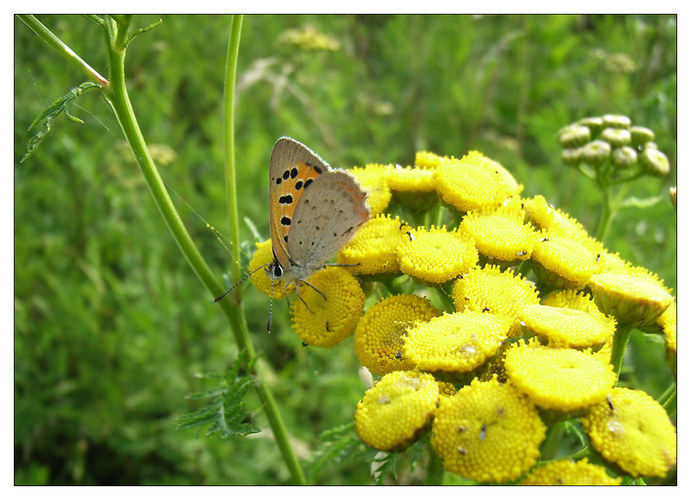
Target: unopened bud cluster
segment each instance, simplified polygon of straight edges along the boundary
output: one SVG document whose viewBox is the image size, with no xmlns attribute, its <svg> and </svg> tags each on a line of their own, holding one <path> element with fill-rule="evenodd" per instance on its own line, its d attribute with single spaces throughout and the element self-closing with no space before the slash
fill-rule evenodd
<svg viewBox="0 0 691 500">
<path fill-rule="evenodd" d="M 599 117 L 588 117 L 566 126 L 559 131 L 558 140 L 563 149 L 561 157 L 565 164 L 575 166 L 584 163 L 598 170 L 608 163 L 618 170 L 627 170 L 640 169 L 644 174 L 662 177 L 668 175 L 670 168 L 669 160 L 665 154 L 658 150 L 657 145 L 653 142 L 655 137 L 653 131 L 645 127 L 632 125 L 630 120 L 627 116 L 610 114 Z"/>
</svg>

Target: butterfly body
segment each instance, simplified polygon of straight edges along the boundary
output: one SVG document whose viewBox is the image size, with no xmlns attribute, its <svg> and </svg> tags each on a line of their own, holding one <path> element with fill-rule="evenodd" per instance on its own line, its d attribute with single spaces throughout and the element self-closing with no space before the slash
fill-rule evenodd
<svg viewBox="0 0 691 500">
<path fill-rule="evenodd" d="M 286 285 L 292 282 L 303 282 L 322 267 L 326 261 L 354 236 L 360 226 L 369 219 L 370 211 L 367 202 L 367 194 L 353 175 L 344 170 L 331 168 L 324 160 L 298 141 L 283 136 L 275 144 L 271 156 L 269 174 L 271 240 L 274 258 L 267 271 L 272 279 L 283 281 Z"/>
</svg>

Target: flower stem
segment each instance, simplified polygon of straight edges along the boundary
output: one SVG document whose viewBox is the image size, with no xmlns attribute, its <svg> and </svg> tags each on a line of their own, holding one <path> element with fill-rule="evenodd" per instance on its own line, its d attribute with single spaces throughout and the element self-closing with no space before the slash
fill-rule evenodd
<svg viewBox="0 0 691 500">
<path fill-rule="evenodd" d="M 437 486 L 442 485 L 445 471 L 441 460 L 432 447 L 433 446 L 429 446 L 429 461 L 427 465 L 427 473 L 423 483 L 428 486 Z"/>
<path fill-rule="evenodd" d="M 610 362 L 615 371 L 617 380 L 618 380 L 622 365 L 623 358 L 632 329 L 632 327 L 627 325 L 618 325 L 614 335 L 611 358 Z"/>
</svg>

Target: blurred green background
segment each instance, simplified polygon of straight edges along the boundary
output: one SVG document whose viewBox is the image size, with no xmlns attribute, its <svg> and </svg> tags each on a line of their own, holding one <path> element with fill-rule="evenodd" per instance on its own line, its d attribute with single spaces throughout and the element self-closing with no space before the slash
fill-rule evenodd
<svg viewBox="0 0 691 500">
<path fill-rule="evenodd" d="M 223 371 L 237 354 L 227 324 L 191 271 L 165 227 L 107 103 L 96 90 L 81 97 L 69 109 L 84 122 L 83 126 L 60 117 L 34 157 L 20 165 L 29 137 L 27 129 L 39 112 L 86 79 L 15 18 L 15 401 L 15 481 L 19 484 L 278 484 L 290 479 L 268 432 L 245 439 L 216 440 L 175 428 L 175 417 L 195 407 L 183 396 L 207 388 L 195 374 Z M 579 219 L 592 231 L 598 221 L 599 195 L 590 182 L 561 163 L 556 134 L 560 127 L 585 116 L 620 113 L 655 131 L 657 144 L 672 162 L 671 177 L 638 182 L 631 192 L 640 198 L 664 193 L 676 183 L 676 16 L 543 16 L 263 15 L 244 18 L 239 60 L 236 142 L 243 239 L 251 251 L 254 225 L 263 239 L 268 237 L 267 168 L 272 145 L 279 136 L 289 135 L 309 145 L 333 166 L 349 167 L 373 162 L 412 164 L 416 150 L 459 156 L 473 148 L 504 164 L 525 187 L 524 196 L 543 194 L 549 202 Z M 161 18 L 163 23 L 131 44 L 127 61 L 128 87 L 138 119 L 185 223 L 207 261 L 221 277 L 229 269 L 230 255 L 205 222 L 227 235 L 222 164 L 222 91 L 230 19 L 226 16 L 134 16 L 135 27 L 145 27 Z M 246 292 L 247 315 L 256 347 L 273 368 L 271 383 L 300 457 L 309 458 L 322 431 L 351 422 L 355 404 L 364 394 L 351 339 L 332 349 L 303 348 L 291 330 L 286 302 L 274 302 L 272 335 L 265 335 L 268 299 L 248 285 Z M 676 214 L 667 198 L 648 209 L 626 208 L 615 220 L 606 247 L 655 272 L 676 292 Z M 107 75 L 104 37 L 97 26 L 81 16 L 37 16 L 100 73 Z M 628 380 L 657 398 L 672 379 L 663 361 L 664 346 L 635 333 L 629 350 L 636 365 Z M 312 479 L 321 484 L 369 484 L 369 463 L 326 466 Z M 253 393 L 247 402 L 261 428 L 268 428 Z"/>
</svg>

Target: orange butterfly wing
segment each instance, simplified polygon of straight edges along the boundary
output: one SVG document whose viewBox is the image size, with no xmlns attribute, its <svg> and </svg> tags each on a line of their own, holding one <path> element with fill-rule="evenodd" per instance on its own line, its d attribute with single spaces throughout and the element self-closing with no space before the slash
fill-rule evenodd
<svg viewBox="0 0 691 500">
<path fill-rule="evenodd" d="M 317 177 L 330 168 L 326 162 L 308 148 L 299 142 L 287 137 L 282 137 L 275 144 L 271 155 L 269 176 L 270 230 L 272 246 L 275 258 L 285 271 L 289 271 L 292 264 L 287 245 L 291 226 L 297 205 L 305 190 Z"/>
</svg>

